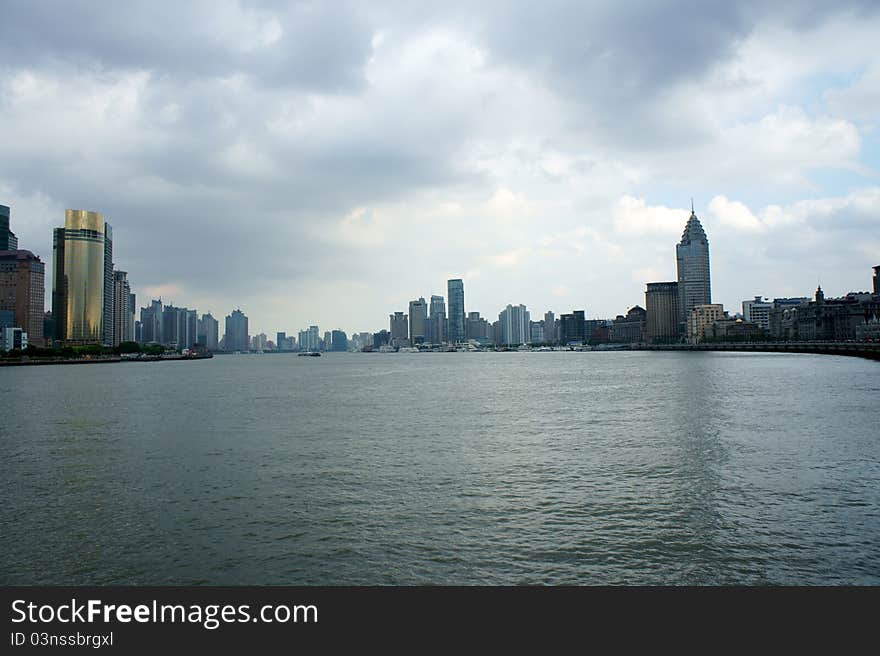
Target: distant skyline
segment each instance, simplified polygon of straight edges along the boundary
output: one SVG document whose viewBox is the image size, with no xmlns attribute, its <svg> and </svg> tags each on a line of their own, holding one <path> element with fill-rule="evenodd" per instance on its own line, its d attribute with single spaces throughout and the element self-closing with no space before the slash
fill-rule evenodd
<svg viewBox="0 0 880 656">
<path fill-rule="evenodd" d="M 113 227 L 115 265 L 127 272 L 140 309 L 155 298 L 223 318 L 238 306 L 248 316 L 252 334 L 294 333 L 311 325 L 352 332 L 388 328 L 388 316 L 419 297 L 447 296 L 447 279 L 464 280 L 466 309 L 492 319 L 509 304 L 525 304 L 535 317 L 585 308 L 588 317 L 611 318 L 645 302 L 645 283 L 676 280 L 675 248 L 690 213 L 691 199 L 711 245 L 712 300 L 734 313 L 753 296 L 811 296 L 819 281 L 829 297 L 871 288 L 871 267 L 880 264 L 880 8 L 876 2 L 545 3 L 532 6 L 460 3 L 416 9 L 405 3 L 354 3 L 194 2 L 64 3 L 6 0 L 0 25 L 0 204 L 9 206 L 19 246 L 42 257 L 51 287 L 52 232 L 69 208 L 100 212 Z"/>
</svg>

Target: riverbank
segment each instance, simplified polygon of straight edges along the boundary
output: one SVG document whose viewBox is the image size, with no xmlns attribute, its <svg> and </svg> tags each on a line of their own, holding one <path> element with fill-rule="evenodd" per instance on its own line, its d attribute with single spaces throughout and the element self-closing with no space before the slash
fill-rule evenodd
<svg viewBox="0 0 880 656">
<path fill-rule="evenodd" d="M 118 363 L 123 362 L 155 362 L 210 359 L 214 355 L 209 353 L 202 355 L 169 355 L 134 357 L 110 356 L 103 357 L 63 358 L 24 358 L 17 360 L 0 360 L 0 367 L 13 366 L 73 365 Z"/>
</svg>

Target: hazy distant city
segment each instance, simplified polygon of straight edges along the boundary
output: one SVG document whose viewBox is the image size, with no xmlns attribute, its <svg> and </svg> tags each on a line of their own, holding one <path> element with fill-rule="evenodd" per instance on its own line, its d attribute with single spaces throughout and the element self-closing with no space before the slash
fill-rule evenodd
<svg viewBox="0 0 880 656">
<path fill-rule="evenodd" d="M 118 269 L 113 260 L 113 230 L 101 213 L 84 210 L 67 210 L 64 226 L 53 230 L 51 311 L 44 310 L 45 264 L 39 256 L 20 248 L 12 228 L 10 207 L 0 205 L 0 346 L 6 351 L 25 351 L 31 347 L 95 346 L 118 347 L 125 344 L 160 347 L 179 352 L 303 352 L 342 351 L 415 352 L 424 350 L 537 349 L 596 347 L 602 349 L 642 343 L 658 344 L 759 341 L 880 341 L 880 264 L 873 268 L 873 291 L 852 292 L 840 298 L 825 298 L 820 285 L 812 296 L 766 299 L 759 295 L 744 301 L 734 313 L 712 302 L 709 239 L 693 208 L 686 221 L 681 239 L 675 247 L 677 281 L 646 282 L 644 305 L 635 304 L 613 319 L 588 317 L 584 308 L 557 316 L 551 309 L 535 320 L 525 304 L 509 304 L 493 319 L 467 309 L 463 279 L 447 280 L 447 296 L 433 295 L 410 300 L 407 309 L 390 313 L 388 328 L 347 334 L 343 329 L 323 330 L 315 324 L 295 331 L 279 330 L 273 340 L 265 334 L 250 335 L 247 315 L 238 307 L 225 317 L 225 329 L 221 338 L 219 318 L 155 299 L 139 310 L 126 271 Z"/>
</svg>

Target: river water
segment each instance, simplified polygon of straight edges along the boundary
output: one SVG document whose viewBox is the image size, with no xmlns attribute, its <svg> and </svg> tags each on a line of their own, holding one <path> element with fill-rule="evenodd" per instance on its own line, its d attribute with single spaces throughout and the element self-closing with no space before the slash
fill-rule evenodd
<svg viewBox="0 0 880 656">
<path fill-rule="evenodd" d="M 310 359 L 281 354 L 219 356 L 207 361 L 6 368 L 0 371 L 0 527 L 0 584 L 880 584 L 880 363 L 855 358 L 794 354 L 630 352 L 335 354 Z"/>
</svg>

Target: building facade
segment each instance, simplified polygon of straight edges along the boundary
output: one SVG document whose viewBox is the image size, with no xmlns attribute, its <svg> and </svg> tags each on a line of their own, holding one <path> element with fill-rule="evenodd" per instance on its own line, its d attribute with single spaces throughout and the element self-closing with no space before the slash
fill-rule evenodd
<svg viewBox="0 0 880 656">
<path fill-rule="evenodd" d="M 131 295 L 130 286 L 127 277 L 127 272 L 117 270 L 113 272 L 113 301 L 111 305 L 113 312 L 112 324 L 113 330 L 112 345 L 117 346 L 123 342 L 134 341 L 134 316 L 130 312 L 130 299 Z"/>
<path fill-rule="evenodd" d="M 753 300 L 742 301 L 743 319 L 748 322 L 752 322 L 758 325 L 762 330 L 769 331 L 770 325 L 770 313 L 774 306 L 773 302 L 768 299 L 764 299 L 760 296 L 756 296 Z"/>
<path fill-rule="evenodd" d="M 625 316 L 620 315 L 613 321 L 610 330 L 609 341 L 619 343 L 638 343 L 643 341 L 646 321 L 646 310 L 639 306 L 635 306 L 629 310 Z"/>
<path fill-rule="evenodd" d="M 711 293 L 709 247 L 708 240 L 701 224 L 692 207 L 692 212 L 686 224 L 681 241 L 676 247 L 676 256 L 677 264 L 680 322 L 683 326 L 689 319 L 692 309 L 699 305 L 711 305 Z"/>
<path fill-rule="evenodd" d="M 39 258 L 29 251 L 23 250 L 0 250 L 0 311 L 11 311 L 13 325 L 19 327 L 26 333 L 29 343 L 39 346 L 44 345 L 45 279 L 45 265 Z"/>
<path fill-rule="evenodd" d="M 427 329 L 427 342 L 434 344 L 444 344 L 447 340 L 447 322 L 445 297 L 437 295 L 432 295 L 430 301 L 430 312 Z"/>
<path fill-rule="evenodd" d="M 402 312 L 396 312 L 390 315 L 390 323 L 391 345 L 394 347 L 409 346 L 409 337 L 408 316 Z"/>
<path fill-rule="evenodd" d="M 712 337 L 712 327 L 716 322 L 726 318 L 726 314 L 721 304 L 703 304 L 694 306 L 689 314 L 687 336 L 689 342 L 695 344 L 703 341 L 707 336 Z"/>
<path fill-rule="evenodd" d="M 409 306 L 409 326 L 410 332 L 409 337 L 411 345 L 421 344 L 426 342 L 426 333 L 428 317 L 428 307 L 425 299 L 421 297 L 417 300 L 410 301 Z"/>
<path fill-rule="evenodd" d="M 108 256 L 112 254 L 112 231 L 100 213 L 83 210 L 66 210 L 64 228 L 55 228 L 53 238 L 53 259 L 52 310 L 56 328 L 56 338 L 62 342 L 77 343 L 109 343 L 112 339 L 112 261 L 108 261 Z"/>
<path fill-rule="evenodd" d="M 10 228 L 10 208 L 4 205 L 0 205 L 0 251 L 14 251 L 18 249 L 18 241 L 15 235 Z"/>
<path fill-rule="evenodd" d="M 668 343 L 677 341 L 681 338 L 680 325 L 680 310 L 679 305 L 680 299 L 677 282 L 649 282 L 645 293 L 646 303 L 646 313 L 645 340 L 651 343 Z"/>
<path fill-rule="evenodd" d="M 526 307 L 522 304 L 515 306 L 509 304 L 499 315 L 499 320 L 501 328 L 501 339 L 499 343 L 505 345 L 520 345 L 529 343 L 530 339 L 530 316 Z"/>
<path fill-rule="evenodd" d="M 248 320 L 247 316 L 242 313 L 240 309 L 236 309 L 231 314 L 226 317 L 225 324 L 225 350 L 234 352 L 237 351 L 245 352 L 249 351 L 249 345 Z"/>
<path fill-rule="evenodd" d="M 203 345 L 209 351 L 217 351 L 219 346 L 219 322 L 213 317 L 211 312 L 203 315 L 199 321 L 198 334 L 198 343 Z"/>
<path fill-rule="evenodd" d="M 448 300 L 449 304 L 448 325 L 448 340 L 452 343 L 460 343 L 466 341 L 466 319 L 463 281 L 460 279 L 450 279 L 447 284 Z"/>
</svg>

